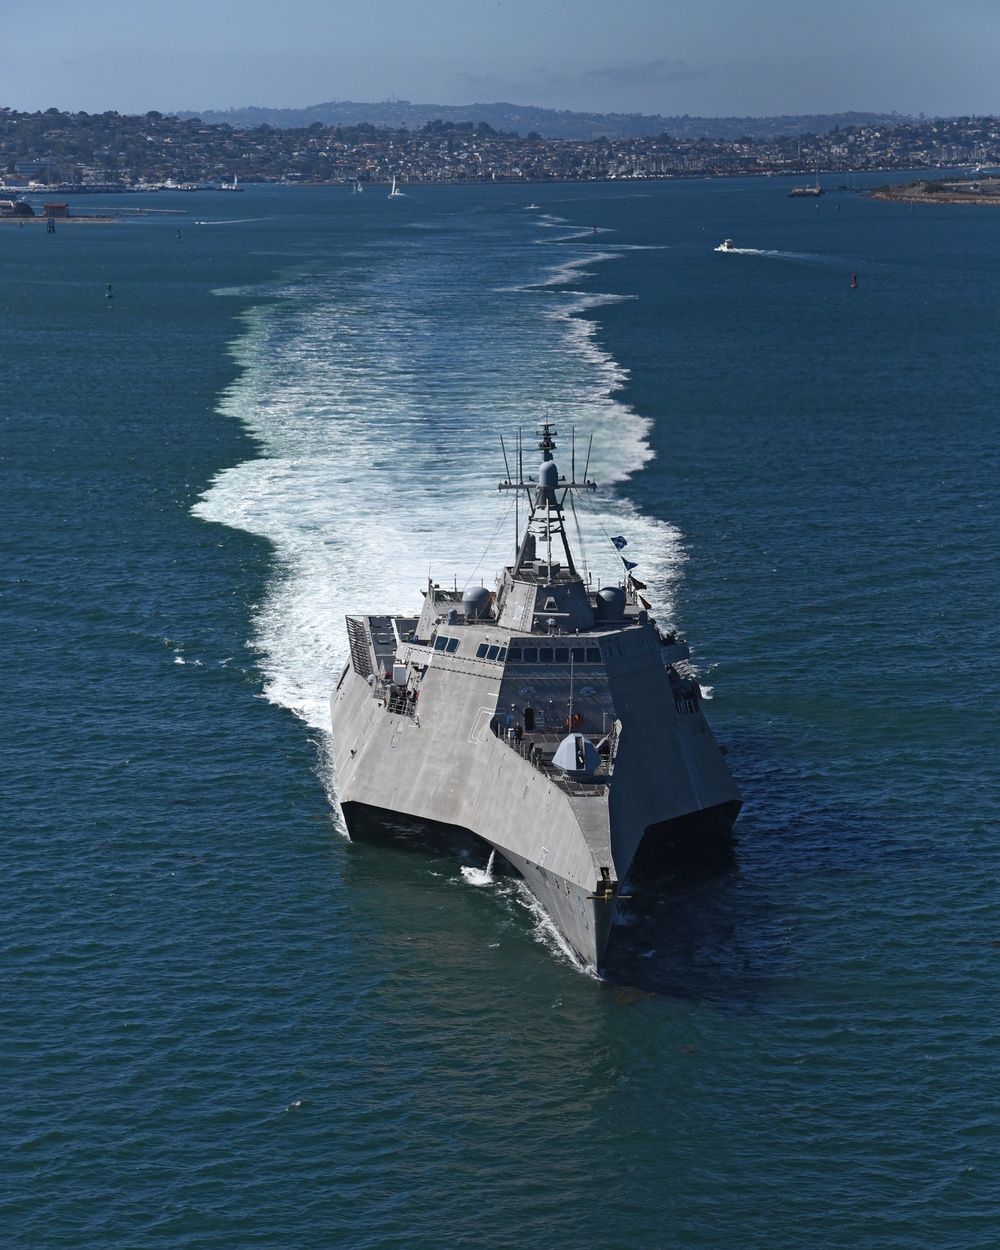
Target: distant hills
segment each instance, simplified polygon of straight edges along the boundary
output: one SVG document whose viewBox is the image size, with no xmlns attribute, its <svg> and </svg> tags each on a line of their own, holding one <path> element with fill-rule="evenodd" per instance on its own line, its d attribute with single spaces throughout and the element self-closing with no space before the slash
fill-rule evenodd
<svg viewBox="0 0 1000 1250">
<path fill-rule="evenodd" d="M 248 107 L 221 111 L 177 112 L 178 118 L 199 118 L 211 124 L 227 123 L 238 129 L 251 129 L 265 124 L 276 128 L 303 128 L 317 122 L 325 126 L 350 126 L 366 123 L 380 127 L 417 129 L 432 121 L 485 123 L 495 129 L 526 136 L 534 132 L 543 138 L 584 140 L 653 137 L 666 133 L 681 139 L 707 138 L 733 140 L 748 137 L 757 141 L 804 134 L 825 134 L 838 127 L 898 125 L 917 120 L 897 113 L 849 112 L 828 114 L 763 117 L 705 117 L 648 115 L 619 113 L 584 113 L 502 103 L 478 103 L 460 106 L 416 104 L 401 100 L 372 103 L 333 101 L 299 109 Z"/>
</svg>

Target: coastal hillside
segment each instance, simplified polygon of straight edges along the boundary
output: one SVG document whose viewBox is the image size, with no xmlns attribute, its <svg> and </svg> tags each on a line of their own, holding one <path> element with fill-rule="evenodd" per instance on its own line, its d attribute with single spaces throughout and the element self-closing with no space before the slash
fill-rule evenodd
<svg viewBox="0 0 1000 1250">
<path fill-rule="evenodd" d="M 833 114 L 762 117 L 709 117 L 575 112 L 506 103 L 476 103 L 460 106 L 417 104 L 402 100 L 367 103 L 348 101 L 327 102 L 300 109 L 247 107 L 218 111 L 178 111 L 176 116 L 247 129 L 265 124 L 277 128 L 302 128 L 318 122 L 325 126 L 347 126 L 368 124 L 380 127 L 418 129 L 435 120 L 478 123 L 483 122 L 497 130 L 550 139 L 590 140 L 653 137 L 666 133 L 681 139 L 709 138 L 734 140 L 746 137 L 758 141 L 805 134 L 825 134 L 839 127 L 896 125 L 912 120 L 897 113 L 847 112 Z"/>
<path fill-rule="evenodd" d="M 341 128 L 316 121 L 300 128 L 278 128 L 266 123 L 252 127 L 167 116 L 152 110 L 140 118 L 111 111 L 96 115 L 64 113 L 55 108 L 30 114 L 0 107 L 0 171 L 7 200 L 30 188 L 111 189 L 139 186 L 244 184 L 248 182 L 374 184 L 399 179 L 406 183 L 539 182 L 782 174 L 813 178 L 819 173 L 926 170 L 931 178 L 944 168 L 981 172 L 1000 161 L 1000 118 L 850 127 L 771 140 L 672 137 L 666 134 L 643 138 L 547 139 L 493 128 L 489 123 L 434 120 L 419 128 L 379 128 L 367 122 Z"/>
</svg>

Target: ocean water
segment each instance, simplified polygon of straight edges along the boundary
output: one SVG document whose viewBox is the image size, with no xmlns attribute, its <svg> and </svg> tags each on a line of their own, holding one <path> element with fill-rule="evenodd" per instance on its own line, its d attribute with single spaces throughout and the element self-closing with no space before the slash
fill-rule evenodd
<svg viewBox="0 0 1000 1250">
<path fill-rule="evenodd" d="M 789 201 L 782 179 L 414 190 L 402 199 L 330 189 L 250 188 L 241 196 L 157 195 L 148 204 L 188 213 L 106 225 L 0 226 L 3 746 L 3 1245 L 21 1248 L 609 1248 L 989 1247 L 997 1243 L 997 923 L 997 340 L 1000 327 L 1000 240 L 992 210 L 910 209 L 845 194 Z M 603 488 L 579 516 L 580 542 L 595 577 L 615 575 L 607 534 L 624 533 L 659 618 L 690 638 L 712 721 L 746 797 L 735 868 L 720 876 L 668 882 L 621 916 L 603 984 L 571 965 L 509 876 L 423 849 L 352 844 L 342 835 L 324 705 L 345 656 L 344 613 L 414 606 L 425 579 L 490 582 L 514 540 L 499 448 L 546 416 L 556 422 L 564 465 L 571 432 Z"/>
</svg>

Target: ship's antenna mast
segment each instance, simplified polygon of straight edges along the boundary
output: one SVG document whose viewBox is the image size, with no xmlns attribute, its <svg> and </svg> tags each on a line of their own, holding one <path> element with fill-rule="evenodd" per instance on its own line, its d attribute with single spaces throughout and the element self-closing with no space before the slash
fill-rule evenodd
<svg viewBox="0 0 1000 1250">
<path fill-rule="evenodd" d="M 569 481 L 559 475 L 552 454 L 556 446 L 554 437 L 557 433 L 550 420 L 543 420 L 537 433 L 542 460 L 537 481 L 533 478 L 526 479 L 523 470 L 523 432 L 519 428 L 516 443 L 518 481 L 510 481 L 509 462 L 504 444 L 505 463 L 508 468 L 508 479 L 499 484 L 499 490 L 525 491 L 528 513 L 525 535 L 520 535 L 519 512 L 517 518 L 519 540 L 513 571 L 517 575 L 530 550 L 534 554 L 536 539 L 545 539 L 545 560 L 551 577 L 554 535 L 560 539 L 565 550 L 567 569 L 572 576 L 578 576 L 569 542 L 564 504 L 568 496 L 572 507 L 572 491 L 596 489 L 596 484 L 587 480 L 575 481 L 575 429 L 572 442 L 572 470 Z M 574 507 L 573 515 L 579 524 Z M 591 453 L 588 449 L 588 467 Z"/>
<path fill-rule="evenodd" d="M 515 559 L 520 543 L 519 510 L 519 505 L 520 489 L 514 491 L 515 499 Z M 517 458 L 518 484 L 523 480 L 521 438 L 521 430 L 518 426 L 516 437 L 516 452 Z"/>
<path fill-rule="evenodd" d="M 550 568 L 552 563 L 552 510 L 551 505 L 555 500 L 554 488 L 545 502 L 545 522 L 546 556 L 547 562 Z M 543 465 L 552 461 L 552 452 L 555 446 L 550 428 L 551 422 L 547 420 L 542 423 L 542 436 L 539 447 L 543 454 Z M 558 486 L 557 480 L 554 486 Z"/>
<path fill-rule="evenodd" d="M 511 474 L 505 445 L 502 433 L 500 439 L 507 477 L 506 478 L 507 483 L 511 484 Z M 518 492 L 515 492 L 515 553 L 516 553 L 519 541 L 519 517 L 517 505 L 517 498 Z"/>
<path fill-rule="evenodd" d="M 507 482 L 511 481 L 510 469 L 508 461 L 506 449 L 503 437 L 501 433 L 500 438 L 501 446 L 507 474 Z"/>
<path fill-rule="evenodd" d="M 525 482 L 523 464 L 523 430 L 518 426 L 518 489 L 517 494 L 519 495 L 522 485 L 525 490 L 530 516 L 530 511 L 531 493 Z"/>
</svg>

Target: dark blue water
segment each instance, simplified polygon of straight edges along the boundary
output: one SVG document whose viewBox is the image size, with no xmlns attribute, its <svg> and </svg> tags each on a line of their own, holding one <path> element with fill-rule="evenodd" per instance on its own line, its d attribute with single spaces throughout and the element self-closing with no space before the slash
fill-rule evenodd
<svg viewBox="0 0 1000 1250">
<path fill-rule="evenodd" d="M 4 826 L 3 1143 L 0 1226 L 10 1247 L 679 1247 L 987 1247 L 995 1244 L 997 985 L 997 357 L 1000 243 L 992 210 L 908 209 L 847 195 L 788 201 L 781 180 L 416 190 L 403 201 L 331 190 L 252 189 L 237 197 L 153 196 L 151 206 L 189 209 L 186 218 L 0 229 Z M 412 606 L 425 575 L 493 577 L 513 526 L 497 501 L 498 436 L 545 414 L 594 442 L 594 473 L 608 485 L 584 526 L 588 560 L 598 575 L 614 572 L 601 529 L 626 533 L 660 617 L 691 638 L 714 725 L 746 796 L 736 868 L 720 877 L 669 883 L 622 916 L 606 984 L 585 978 L 562 957 L 509 880 L 476 889 L 453 861 L 419 850 L 353 845 L 340 834 L 323 702 L 344 655 L 344 612 Z"/>
</svg>

